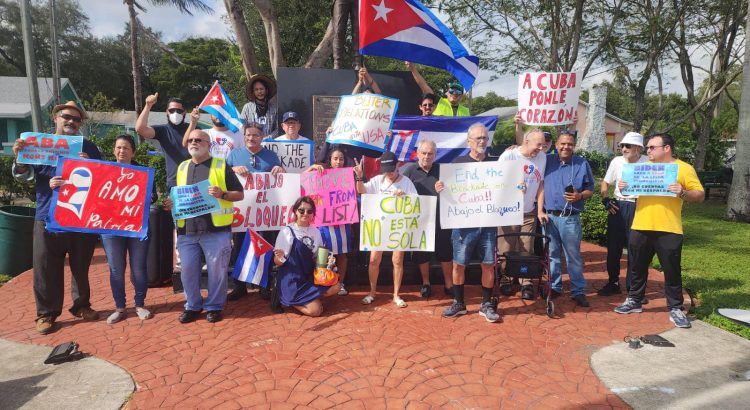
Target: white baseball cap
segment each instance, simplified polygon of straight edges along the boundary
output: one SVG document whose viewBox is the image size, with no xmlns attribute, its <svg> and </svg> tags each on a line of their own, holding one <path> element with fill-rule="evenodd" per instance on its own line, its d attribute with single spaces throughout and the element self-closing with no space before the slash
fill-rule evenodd
<svg viewBox="0 0 750 410">
<path fill-rule="evenodd" d="M 624 136 L 620 142 L 620 144 L 626 144 L 637 145 L 641 147 L 643 147 L 643 141 L 644 137 L 640 134 L 636 132 L 629 132 L 624 135 Z"/>
</svg>

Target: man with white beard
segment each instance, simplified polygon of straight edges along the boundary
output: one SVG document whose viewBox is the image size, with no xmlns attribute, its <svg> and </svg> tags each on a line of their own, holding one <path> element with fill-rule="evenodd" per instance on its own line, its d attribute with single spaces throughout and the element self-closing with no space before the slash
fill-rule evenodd
<svg viewBox="0 0 750 410">
<path fill-rule="evenodd" d="M 210 138 L 205 131 L 195 130 L 188 136 L 187 143 L 191 159 L 182 162 L 178 167 L 176 174 L 176 186 L 192 185 L 209 179 L 208 193 L 219 200 L 220 210 L 212 213 L 175 221 L 177 228 L 177 246 L 182 262 L 181 278 L 186 299 L 185 309 L 178 319 L 182 323 L 188 323 L 197 319 L 203 309 L 207 310 L 207 322 L 219 322 L 222 318 L 222 311 L 226 302 L 228 277 L 227 270 L 231 253 L 231 225 L 233 218 L 233 202 L 242 200 L 244 196 L 243 188 L 234 172 L 223 159 L 213 158 L 209 155 Z M 200 252 L 204 254 L 208 272 L 208 298 L 204 301 L 201 294 L 200 281 L 202 266 Z M 164 204 L 171 209 L 172 203 L 167 199 Z"/>
</svg>

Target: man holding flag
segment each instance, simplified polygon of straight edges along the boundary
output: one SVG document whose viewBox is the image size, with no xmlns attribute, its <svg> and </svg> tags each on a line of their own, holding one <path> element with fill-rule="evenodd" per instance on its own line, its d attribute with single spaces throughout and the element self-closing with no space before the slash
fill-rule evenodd
<svg viewBox="0 0 750 410">
<path fill-rule="evenodd" d="M 187 139 L 190 134 L 197 126 L 200 116 L 199 109 L 211 114 L 212 128 L 206 131 L 210 138 L 211 142 L 210 155 L 217 158 L 226 159 L 232 149 L 241 146 L 243 139 L 242 133 L 243 123 L 238 112 L 229 97 L 220 85 L 217 80 L 213 85 L 204 99 L 191 113 L 191 117 L 190 124 L 183 137 L 182 143 L 184 147 L 188 147 Z"/>
<path fill-rule="evenodd" d="M 451 81 L 448 85 L 448 90 L 445 95 L 445 98 L 440 98 L 432 110 L 431 115 L 438 116 L 470 116 L 469 108 L 460 104 L 463 99 L 464 90 L 460 83 Z M 423 103 L 429 95 L 436 95 L 413 63 L 407 62 L 406 64 L 424 95 Z"/>
</svg>

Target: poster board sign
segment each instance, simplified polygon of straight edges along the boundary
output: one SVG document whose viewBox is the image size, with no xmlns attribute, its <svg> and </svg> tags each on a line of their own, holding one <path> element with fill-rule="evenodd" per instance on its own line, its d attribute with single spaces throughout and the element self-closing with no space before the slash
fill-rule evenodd
<svg viewBox="0 0 750 410">
<path fill-rule="evenodd" d="M 268 140 L 261 142 L 263 146 L 277 154 L 283 168 L 289 173 L 301 173 L 308 169 L 313 163 L 313 156 L 314 142 L 308 140 L 298 141 L 282 141 Z"/>
<path fill-rule="evenodd" d="M 322 172 L 315 171 L 302 173 L 300 179 L 302 194 L 310 196 L 315 202 L 316 206 L 315 225 L 319 227 L 337 225 L 357 223 L 359 219 L 358 212 L 356 187 L 352 167 L 327 169 Z"/>
<path fill-rule="evenodd" d="M 209 194 L 208 191 L 210 184 L 208 180 L 204 180 L 195 184 L 176 186 L 171 188 L 169 196 L 172 201 L 172 216 L 175 221 L 203 215 L 218 211 L 221 209 L 217 198 Z"/>
<path fill-rule="evenodd" d="M 518 80 L 518 112 L 525 123 L 529 125 L 553 126 L 573 123 L 580 95 L 580 85 L 582 78 L 579 72 L 526 72 L 521 74 Z"/>
<path fill-rule="evenodd" d="M 435 251 L 435 224 L 437 197 L 433 196 L 410 195 L 398 196 L 379 194 L 362 194 L 362 208 L 360 224 L 360 250 L 365 251 L 377 250 L 384 251 Z"/>
<path fill-rule="evenodd" d="M 391 128 L 394 117 L 398 107 L 398 99 L 393 98 L 382 95 L 369 93 L 370 94 L 358 94 L 342 96 L 336 116 L 332 125 L 332 130 L 325 141 L 334 144 L 348 144 L 383 152 L 386 146 L 387 134 Z"/>
<path fill-rule="evenodd" d="M 17 160 L 18 163 L 33 165 L 42 165 L 57 166 L 59 157 L 78 158 L 82 150 L 83 140 L 83 136 L 67 136 L 41 133 L 25 132 L 21 134 L 20 138 L 25 141 L 25 145 L 19 152 Z"/>
<path fill-rule="evenodd" d="M 244 189 L 244 200 L 234 202 L 234 216 L 232 227 L 232 232 L 245 232 L 249 229 L 260 231 L 278 230 L 292 222 L 292 207 L 294 203 L 300 196 L 300 174 L 282 173 L 274 175 L 268 172 L 250 173 L 247 177 L 237 176 Z"/>
<path fill-rule="evenodd" d="M 48 230 L 54 232 L 64 231 L 123 236 L 128 237 L 145 238 L 148 233 L 149 206 L 154 175 L 154 170 L 150 168 L 106 161 L 59 157 L 57 163 L 56 175 L 61 177 L 67 182 L 53 191 L 47 225 Z"/>
<path fill-rule="evenodd" d="M 523 221 L 524 200 L 522 191 L 517 186 L 524 181 L 523 164 L 517 160 L 487 162 L 447 164 L 440 164 L 440 179 L 446 188 L 440 193 L 440 217 L 441 227 L 445 229 L 454 228 L 490 227 L 521 225 Z"/>
<path fill-rule="evenodd" d="M 623 164 L 622 175 L 622 180 L 627 183 L 627 187 L 620 192 L 625 195 L 652 196 L 669 196 L 674 197 L 676 193 L 668 192 L 668 186 L 677 182 L 678 165 L 675 163 L 637 163 L 635 164 Z"/>
</svg>

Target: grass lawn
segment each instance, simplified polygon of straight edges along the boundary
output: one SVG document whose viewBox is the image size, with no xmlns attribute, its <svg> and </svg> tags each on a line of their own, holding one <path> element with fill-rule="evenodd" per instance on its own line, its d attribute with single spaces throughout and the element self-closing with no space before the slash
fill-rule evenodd
<svg viewBox="0 0 750 410">
<path fill-rule="evenodd" d="M 726 205 L 717 200 L 710 200 L 702 204 L 686 205 L 683 210 L 684 242 L 682 253 L 682 266 L 683 286 L 694 291 L 699 301 L 699 306 L 695 312 L 698 318 L 718 327 L 735 333 L 750 340 L 750 328 L 736 324 L 716 313 L 717 308 L 750 309 L 750 224 L 736 223 L 724 220 Z"/>
<path fill-rule="evenodd" d="M 0 286 L 1 286 L 10 280 L 12 277 L 8 275 L 4 274 L 0 274 Z"/>
</svg>

